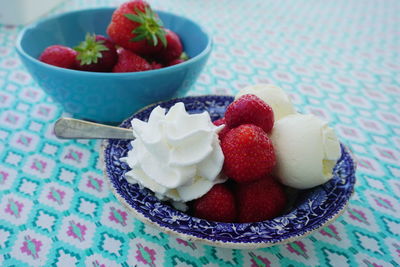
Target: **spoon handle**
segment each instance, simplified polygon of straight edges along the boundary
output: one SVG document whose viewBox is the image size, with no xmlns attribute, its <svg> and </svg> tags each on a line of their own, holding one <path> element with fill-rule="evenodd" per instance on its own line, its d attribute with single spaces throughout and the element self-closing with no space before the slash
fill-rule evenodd
<svg viewBox="0 0 400 267">
<path fill-rule="evenodd" d="M 71 118 L 61 118 L 56 121 L 54 127 L 54 131 L 56 136 L 61 139 L 135 139 L 132 130 L 123 128 L 110 126 Z"/>
</svg>

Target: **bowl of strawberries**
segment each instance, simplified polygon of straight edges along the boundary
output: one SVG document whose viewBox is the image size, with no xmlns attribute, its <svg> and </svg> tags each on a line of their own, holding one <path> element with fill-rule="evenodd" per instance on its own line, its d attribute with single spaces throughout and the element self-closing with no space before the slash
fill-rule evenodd
<svg viewBox="0 0 400 267">
<path fill-rule="evenodd" d="M 270 102 L 271 106 L 250 91 L 236 99 L 232 96 L 209 95 L 178 98 L 151 105 L 137 112 L 119 125 L 124 128 L 131 128 L 136 140 L 111 139 L 103 141 L 101 153 L 106 180 L 117 199 L 138 219 L 164 232 L 187 240 L 220 247 L 239 249 L 255 249 L 293 241 L 306 236 L 330 223 L 343 213 L 354 190 L 356 165 L 349 150 L 337 140 L 324 122 L 310 115 L 300 114 L 293 109 L 281 108 L 290 104 L 285 95 L 274 97 L 280 93 L 275 87 L 261 86 L 270 97 L 264 99 Z M 297 136 L 287 143 L 285 148 L 281 148 L 281 141 L 286 135 Z M 306 165 L 311 162 L 306 168 L 286 166 L 297 162 Z M 295 122 L 300 122 L 301 129 L 294 129 Z M 333 164 L 326 164 L 331 159 Z"/>
<path fill-rule="evenodd" d="M 166 12 L 153 10 L 147 2 L 140 0 L 134 0 L 124 3 L 115 9 L 108 7 L 73 11 L 47 18 L 24 28 L 19 34 L 16 44 L 17 51 L 23 63 L 34 79 L 44 91 L 63 107 L 65 111 L 77 118 L 106 123 L 118 123 L 137 110 L 149 104 L 185 95 L 196 80 L 208 60 L 212 47 L 212 40 L 206 31 L 197 23 L 187 18 Z"/>
</svg>

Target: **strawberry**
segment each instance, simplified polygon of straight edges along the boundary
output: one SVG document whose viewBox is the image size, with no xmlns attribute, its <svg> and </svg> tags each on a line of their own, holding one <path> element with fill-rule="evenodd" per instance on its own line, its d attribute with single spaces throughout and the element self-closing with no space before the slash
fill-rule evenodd
<svg viewBox="0 0 400 267">
<path fill-rule="evenodd" d="M 131 52 L 131 51 L 121 48 L 119 49 L 118 50 L 118 60 L 117 64 L 113 68 L 112 72 L 136 72 L 150 70 L 152 69 L 152 66 L 143 58 L 136 54 Z"/>
<path fill-rule="evenodd" d="M 171 61 L 167 64 L 167 66 L 171 66 L 179 64 L 185 62 L 186 60 L 178 58 L 179 59 L 175 59 Z"/>
<path fill-rule="evenodd" d="M 267 220 L 276 217 L 282 212 L 285 207 L 287 199 L 282 185 L 277 182 L 274 177 L 266 176 L 258 180 L 249 183 L 241 184 L 237 184 L 235 192 L 236 202 L 238 206 L 238 221 L 242 223 L 247 222 L 257 222 Z"/>
<path fill-rule="evenodd" d="M 225 124 L 226 124 L 225 118 L 223 117 L 218 119 L 214 121 L 213 120 L 213 124 L 216 126 L 219 126 Z"/>
<path fill-rule="evenodd" d="M 151 64 L 150 63 L 152 69 L 158 69 L 163 68 L 163 65 L 162 64 L 155 61 L 152 61 Z"/>
<path fill-rule="evenodd" d="M 77 61 L 76 68 L 79 70 L 97 72 L 111 72 L 112 68 L 117 63 L 118 57 L 115 47 L 114 43 L 110 40 L 101 35 L 95 35 L 87 34 L 84 41 L 74 48 L 78 52 L 77 57 Z"/>
<path fill-rule="evenodd" d="M 39 57 L 39 60 L 45 63 L 62 68 L 73 69 L 75 65 L 75 59 L 77 55 L 76 51 L 68 47 L 61 45 L 53 45 L 46 48 Z"/>
<path fill-rule="evenodd" d="M 161 61 L 166 63 L 170 63 L 177 59 L 181 56 L 183 51 L 183 47 L 180 39 L 178 35 L 174 32 L 168 29 L 165 29 L 166 33 L 166 36 L 167 46 L 163 48 L 157 56 L 160 60 Z"/>
<path fill-rule="evenodd" d="M 229 128 L 226 124 L 225 118 L 224 117 L 217 120 L 213 121 L 213 124 L 216 126 L 225 125 L 225 126 L 218 134 L 220 140 L 222 140 L 226 134 L 230 129 Z"/>
<path fill-rule="evenodd" d="M 167 46 L 166 35 L 163 25 L 157 14 L 153 11 L 148 3 L 142 0 L 133 0 L 122 4 L 121 6 L 114 11 L 111 21 L 107 28 L 107 33 L 111 39 L 115 43 L 140 55 L 150 55 L 160 51 L 162 48 Z"/>
<path fill-rule="evenodd" d="M 195 200 L 193 205 L 194 215 L 196 217 L 208 220 L 222 222 L 234 222 L 236 219 L 236 207 L 233 193 L 231 191 L 225 184 L 215 184 L 206 194 L 199 198 Z"/>
<path fill-rule="evenodd" d="M 258 126 L 262 128 L 266 133 L 270 133 L 273 127 L 274 121 L 274 116 L 272 108 L 266 103 L 262 100 L 256 96 L 251 94 L 246 94 L 248 95 L 244 95 L 232 103 L 228 106 L 225 115 L 226 120 L 228 127 L 233 128 L 242 124 L 253 124 Z"/>
<path fill-rule="evenodd" d="M 244 124 L 228 131 L 221 141 L 221 147 L 225 158 L 223 170 L 227 176 L 240 183 L 253 181 L 271 173 L 276 163 L 276 159 L 272 142 L 261 128 L 255 125 L 249 124 Z"/>
<path fill-rule="evenodd" d="M 168 66 L 176 65 L 184 62 L 188 60 L 189 59 L 188 55 L 184 52 L 182 52 L 180 56 L 178 56 L 180 57 L 168 62 L 167 65 Z"/>
</svg>

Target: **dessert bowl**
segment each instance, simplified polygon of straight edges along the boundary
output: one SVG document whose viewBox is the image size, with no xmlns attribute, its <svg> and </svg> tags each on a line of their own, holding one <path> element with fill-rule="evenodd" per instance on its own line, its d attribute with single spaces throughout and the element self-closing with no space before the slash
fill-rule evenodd
<svg viewBox="0 0 400 267">
<path fill-rule="evenodd" d="M 184 17 L 161 11 L 156 11 L 165 26 L 175 32 L 180 36 L 184 49 L 190 59 L 182 63 L 169 67 L 141 72 L 117 73 L 88 72 L 61 68 L 46 64 L 37 59 L 46 47 L 57 44 L 73 47 L 79 44 L 85 37 L 86 32 L 106 35 L 106 29 L 111 19 L 114 8 L 105 7 L 100 8 L 74 11 L 53 16 L 28 26 L 20 32 L 16 42 L 16 49 L 23 63 L 29 72 L 43 90 L 57 102 L 63 106 L 64 110 L 77 118 L 112 124 L 119 123 L 132 114 L 132 112 L 152 103 L 177 97 L 184 96 L 196 80 L 206 63 L 212 48 L 212 42 L 210 37 L 200 25 Z"/>
<path fill-rule="evenodd" d="M 105 176 L 113 193 L 122 204 L 138 219 L 166 233 L 174 235 L 184 239 L 214 246 L 239 249 L 255 249 L 293 241 L 303 237 L 325 226 L 330 223 L 343 213 L 354 190 L 355 178 L 355 164 L 350 153 L 345 146 L 341 144 L 341 156 L 333 170 L 333 178 L 324 184 L 307 190 L 298 191 L 295 199 L 288 209 L 280 216 L 273 219 L 260 222 L 248 223 L 225 223 L 210 221 L 194 217 L 175 209 L 170 205 L 157 199 L 149 189 L 142 189 L 136 184 L 129 184 L 123 175 L 129 170 L 129 166 L 119 159 L 125 156 L 130 148 L 130 140 L 103 140 L 101 155 L 104 165 Z M 224 96 L 211 95 L 207 96 L 197 96 L 180 98 L 154 104 L 139 111 L 123 122 L 120 127 L 129 128 L 131 119 L 136 118 L 146 121 L 152 110 L 158 105 L 167 109 L 179 102 L 183 102 L 188 113 L 199 113 L 205 111 L 209 113 L 213 121 L 224 116 L 226 107 L 235 99 L 231 96 Z"/>
</svg>

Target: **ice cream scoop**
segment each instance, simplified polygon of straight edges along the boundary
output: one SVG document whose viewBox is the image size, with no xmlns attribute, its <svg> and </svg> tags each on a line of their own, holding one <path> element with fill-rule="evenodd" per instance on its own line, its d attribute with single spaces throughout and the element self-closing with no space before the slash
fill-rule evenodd
<svg viewBox="0 0 400 267">
<path fill-rule="evenodd" d="M 161 199 L 169 199 L 180 202 L 186 202 L 200 197 L 210 190 L 213 185 L 226 180 L 219 176 L 223 165 L 224 157 L 219 143 L 218 132 L 223 126 L 218 127 L 213 124 L 208 113 L 192 114 L 187 113 L 183 103 L 179 102 L 170 108 L 168 112 L 159 106 L 152 111 L 147 122 L 136 119 L 132 120 L 133 133 L 136 138 L 131 144 L 133 148 L 128 153 L 127 157 L 120 159 L 127 163 L 131 169 L 125 176 L 129 182 L 138 184 L 151 190 Z"/>
<path fill-rule="evenodd" d="M 276 169 L 276 174 L 282 183 L 288 186 L 299 189 L 307 189 L 327 182 L 332 176 L 332 170 L 341 154 L 340 144 L 334 131 L 330 128 L 326 122 L 313 115 L 293 114 L 286 117 L 276 122 L 270 136 L 274 145 L 277 162 Z"/>
<path fill-rule="evenodd" d="M 235 97 L 236 100 L 241 96 L 247 94 L 253 94 L 255 95 L 267 103 L 273 109 L 274 115 L 274 120 L 277 121 L 288 115 L 297 113 L 296 112 L 288 96 L 284 91 L 284 90 L 274 85 L 268 84 L 258 84 L 254 85 L 248 86 L 240 90 Z"/>
</svg>

